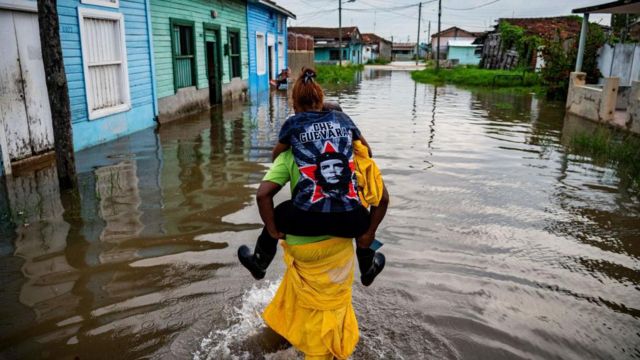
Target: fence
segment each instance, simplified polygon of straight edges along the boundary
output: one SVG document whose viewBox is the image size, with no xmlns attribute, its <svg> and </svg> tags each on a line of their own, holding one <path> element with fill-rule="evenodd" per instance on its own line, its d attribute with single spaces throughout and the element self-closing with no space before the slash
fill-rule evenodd
<svg viewBox="0 0 640 360">
<path fill-rule="evenodd" d="M 288 37 L 288 65 L 291 71 L 290 77 L 295 80 L 298 77 L 302 67 L 314 67 L 314 38 L 311 36 L 289 32 Z"/>
</svg>

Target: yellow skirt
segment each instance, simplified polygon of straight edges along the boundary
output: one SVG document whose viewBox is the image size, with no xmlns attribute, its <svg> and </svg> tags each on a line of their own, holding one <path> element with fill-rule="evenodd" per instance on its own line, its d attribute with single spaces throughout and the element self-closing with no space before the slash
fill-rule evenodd
<svg viewBox="0 0 640 360">
<path fill-rule="evenodd" d="M 354 350 L 359 338 L 358 326 L 352 304 L 352 286 L 354 274 L 354 252 L 352 239 L 342 238 L 332 238 L 327 240 L 301 245 L 289 245 L 281 241 L 284 252 L 284 260 L 287 268 L 279 288 L 274 298 L 264 311 L 263 317 L 268 326 L 288 340 L 292 345 L 304 353 L 307 359 L 347 359 Z"/>
</svg>

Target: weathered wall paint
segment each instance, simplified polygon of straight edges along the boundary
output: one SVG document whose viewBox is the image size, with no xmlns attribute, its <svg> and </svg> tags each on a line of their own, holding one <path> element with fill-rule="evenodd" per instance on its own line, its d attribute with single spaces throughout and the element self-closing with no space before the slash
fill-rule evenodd
<svg viewBox="0 0 640 360">
<path fill-rule="evenodd" d="M 74 138 L 74 149 L 78 150 L 114 139 L 155 125 L 154 114 L 154 92 L 152 86 L 152 61 L 147 23 L 148 11 L 144 0 L 120 0 L 119 7 L 115 8 L 82 4 L 79 0 L 58 0 L 58 9 L 60 24 L 60 33 L 71 106 Z M 83 7 L 122 13 L 124 17 L 126 50 L 131 106 L 130 110 L 110 115 L 93 120 L 89 120 L 84 78 L 82 53 L 79 28 L 78 7 Z"/>
<path fill-rule="evenodd" d="M 220 26 L 221 44 L 227 44 L 228 28 L 240 29 L 241 64 L 242 79 L 248 79 L 247 28 L 246 3 L 239 1 L 222 0 L 213 2 L 201 0 L 151 0 L 151 11 L 155 67 L 158 98 L 175 95 L 176 91 L 174 87 L 170 24 L 170 18 L 183 20 L 194 21 L 196 40 L 196 87 L 199 89 L 208 87 L 208 81 L 206 77 L 206 64 L 203 31 L 203 24 L 208 23 Z M 222 51 L 223 84 L 230 83 L 229 58 Z M 211 15 L 212 10 L 217 11 L 218 16 L 214 19 Z"/>
<path fill-rule="evenodd" d="M 287 29 L 285 25 L 282 29 L 278 29 L 279 18 L 286 22 L 286 17 L 282 14 L 261 5 L 253 3 L 248 3 L 247 8 L 248 23 L 249 67 L 249 71 L 250 75 L 249 80 L 250 89 L 252 93 L 264 91 L 269 89 L 269 57 L 267 41 L 270 36 L 274 36 L 274 47 L 275 55 L 274 59 L 275 75 L 279 74 L 280 70 L 287 67 Z M 264 34 L 265 50 L 264 57 L 265 55 L 266 72 L 258 76 L 257 69 L 257 58 L 256 33 L 259 32 Z M 280 64 L 278 57 L 279 47 L 279 40 L 282 40 L 284 49 L 284 64 Z"/>
<path fill-rule="evenodd" d="M 38 18 L 33 6 L 29 11 L 15 11 L 11 9 L 0 9 L 0 47 L 2 54 L 0 58 L 0 122 L 3 127 L 0 142 L 1 146 L 6 148 L 6 155 L 12 160 L 19 160 L 50 150 L 53 146 L 53 130 L 51 120 L 51 116 L 40 44 Z"/>
</svg>

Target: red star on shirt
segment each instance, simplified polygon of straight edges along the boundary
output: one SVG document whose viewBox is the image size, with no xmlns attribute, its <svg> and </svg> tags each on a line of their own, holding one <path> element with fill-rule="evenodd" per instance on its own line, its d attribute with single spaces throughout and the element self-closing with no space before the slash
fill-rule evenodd
<svg viewBox="0 0 640 360">
<path fill-rule="evenodd" d="M 311 198 L 311 202 L 315 203 L 329 196 L 323 192 L 322 186 L 317 183 L 316 174 L 317 165 L 308 165 L 299 168 L 300 172 L 306 177 L 314 182 L 314 186 L 313 193 Z M 356 192 L 352 181 L 349 181 L 349 190 L 345 197 L 352 199 L 356 199 L 358 196 Z M 329 141 L 326 141 L 322 153 L 330 152 L 328 153 L 336 152 L 335 146 Z M 352 159 L 349 162 L 349 167 L 353 173 L 355 170 L 355 165 Z"/>
</svg>

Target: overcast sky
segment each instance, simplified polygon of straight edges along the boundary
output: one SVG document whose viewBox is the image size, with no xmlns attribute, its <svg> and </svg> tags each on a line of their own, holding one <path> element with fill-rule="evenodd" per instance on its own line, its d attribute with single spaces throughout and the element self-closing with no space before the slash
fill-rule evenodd
<svg viewBox="0 0 640 360">
<path fill-rule="evenodd" d="M 471 31 L 489 30 L 498 18 L 519 17 L 545 17 L 571 15 L 571 9 L 611 2 L 610 0 L 442 0 L 441 29 L 456 26 Z M 361 32 L 373 32 L 388 39 L 393 38 L 395 42 L 415 41 L 417 36 L 418 16 L 418 0 L 398 0 L 394 1 L 378 0 L 356 0 L 350 3 L 343 0 L 342 26 L 357 26 Z M 307 26 L 338 27 L 338 0 L 275 0 L 278 4 L 297 14 L 297 20 L 289 20 L 289 26 Z M 437 12 L 438 2 L 437 0 L 422 5 L 421 41 L 427 36 L 429 20 L 431 22 L 431 34 L 437 32 Z M 610 25 L 610 15 L 591 14 L 590 20 L 606 25 Z M 406 8 L 388 10 L 412 4 L 417 5 Z M 345 9 L 356 9 L 351 11 Z"/>
</svg>

